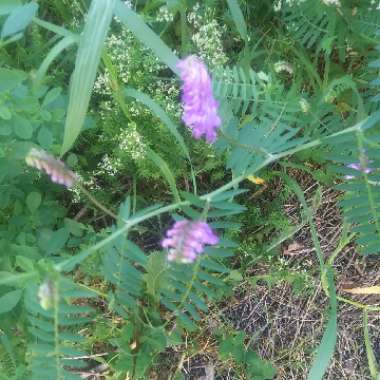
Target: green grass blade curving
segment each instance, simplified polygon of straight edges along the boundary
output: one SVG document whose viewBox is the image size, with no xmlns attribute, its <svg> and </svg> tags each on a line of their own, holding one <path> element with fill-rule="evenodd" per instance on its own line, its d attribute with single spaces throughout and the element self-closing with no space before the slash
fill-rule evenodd
<svg viewBox="0 0 380 380">
<path fill-rule="evenodd" d="M 241 36 L 246 42 L 248 41 L 248 37 L 247 26 L 242 12 L 237 0 L 227 0 L 228 6 L 230 10 L 231 14 L 237 30 Z"/>
<path fill-rule="evenodd" d="M 68 151 L 73 145 L 79 134 L 83 125 L 88 107 L 97 71 L 101 56 L 103 46 L 113 15 L 116 0 L 93 0 L 87 17 L 87 21 L 82 35 L 80 40 L 74 72 L 71 79 L 69 103 L 65 126 L 64 138 L 61 153 L 62 155 Z"/>
<path fill-rule="evenodd" d="M 178 70 L 176 67 L 178 61 L 178 57 L 173 52 L 151 28 L 145 23 L 141 17 L 125 4 L 122 0 L 117 0 L 115 10 L 115 15 L 133 32 L 137 39 L 153 51 L 159 59 L 169 67 L 174 73 L 178 74 Z"/>
<path fill-rule="evenodd" d="M 157 104 L 151 97 L 144 93 L 140 91 L 136 90 L 132 88 L 127 88 L 124 90 L 124 94 L 129 97 L 131 97 L 142 103 L 150 109 L 154 115 L 156 115 L 165 125 L 168 129 L 170 133 L 174 136 L 181 148 L 184 154 L 184 156 L 190 159 L 190 155 L 183 138 L 178 131 L 177 127 L 167 114 L 162 107 Z"/>
<path fill-rule="evenodd" d="M 78 40 L 77 36 L 73 35 L 71 36 L 67 36 L 61 39 L 49 52 L 43 61 L 39 68 L 37 72 L 34 80 L 34 84 L 37 85 L 42 82 L 43 79 L 46 74 L 48 69 L 53 61 L 66 49 L 76 42 Z"/>
<path fill-rule="evenodd" d="M 168 165 L 164 159 L 162 158 L 156 153 L 153 150 L 149 149 L 148 152 L 148 157 L 159 169 L 162 173 L 168 184 L 171 190 L 174 200 L 174 202 L 180 202 L 180 198 L 176 184 L 175 179 Z"/>
<path fill-rule="evenodd" d="M 72 32 L 65 28 L 54 24 L 44 20 L 37 18 L 39 17 L 34 17 L 33 20 L 34 23 L 39 26 L 54 33 L 63 37 L 72 36 L 73 34 Z"/>
<path fill-rule="evenodd" d="M 310 380 L 322 380 L 323 377 L 327 369 L 334 352 L 337 339 L 337 306 L 336 291 L 334 282 L 332 269 L 328 268 L 326 272 L 326 278 L 329 286 L 330 306 L 328 322 L 315 358 L 307 379 Z"/>
<path fill-rule="evenodd" d="M 368 312 L 365 308 L 363 311 L 363 328 L 364 340 L 366 351 L 369 368 L 372 380 L 376 380 L 378 379 L 380 375 L 378 371 L 378 366 L 376 360 L 375 354 L 370 340 L 368 324 Z"/>
<path fill-rule="evenodd" d="M 123 91 L 125 95 L 133 98 L 139 101 L 149 108 L 152 112 L 155 115 L 162 121 L 176 140 L 180 146 L 182 150 L 184 155 L 187 159 L 189 161 L 191 172 L 193 187 L 195 194 L 197 189 L 196 183 L 195 176 L 190 156 L 189 151 L 185 143 L 183 138 L 179 132 L 176 124 L 172 121 L 163 108 L 156 103 L 153 99 L 146 94 L 132 88 L 127 88 Z"/>
</svg>

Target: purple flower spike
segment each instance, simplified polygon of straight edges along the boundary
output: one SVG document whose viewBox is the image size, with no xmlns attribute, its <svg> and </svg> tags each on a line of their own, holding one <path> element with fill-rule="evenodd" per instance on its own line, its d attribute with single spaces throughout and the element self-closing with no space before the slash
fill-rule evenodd
<svg viewBox="0 0 380 380">
<path fill-rule="evenodd" d="M 32 148 L 26 157 L 25 160 L 28 165 L 36 168 L 50 176 L 51 180 L 56 183 L 61 184 L 67 187 L 71 187 L 75 184 L 78 179 L 75 173 L 68 169 L 63 162 L 50 155 L 45 151 Z"/>
<path fill-rule="evenodd" d="M 184 111 L 182 119 L 186 126 L 192 130 L 192 134 L 194 138 L 199 139 L 204 135 L 207 142 L 212 144 L 217 138 L 217 130 L 221 124 L 221 120 L 218 114 L 218 103 L 213 96 L 211 79 L 205 65 L 200 59 L 192 55 L 180 61 L 177 65 L 180 71 L 180 77 L 183 82 L 182 89 L 182 100 Z"/>
<path fill-rule="evenodd" d="M 193 263 L 196 259 L 204 250 L 204 245 L 216 245 L 219 241 L 218 237 L 206 222 L 198 221 L 192 221 L 185 220 L 181 221 L 175 222 L 171 229 L 166 232 L 166 238 L 161 242 L 162 247 L 170 249 L 167 257 L 169 261 L 176 261 L 184 263 Z"/>
</svg>

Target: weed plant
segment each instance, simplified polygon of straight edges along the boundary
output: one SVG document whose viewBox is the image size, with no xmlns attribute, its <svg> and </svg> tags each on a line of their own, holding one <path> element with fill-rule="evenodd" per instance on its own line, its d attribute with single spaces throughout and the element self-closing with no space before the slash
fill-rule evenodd
<svg viewBox="0 0 380 380">
<path fill-rule="evenodd" d="M 255 335 L 233 329 L 224 316 L 225 305 L 243 288 L 254 292 L 257 286 L 289 285 L 296 296 L 309 296 L 320 286 L 325 296 L 325 331 L 318 344 L 306 348 L 310 359 L 305 379 L 322 379 L 334 354 L 338 331 L 338 305 L 351 305 L 362 313 L 363 344 L 368 365 L 368 379 L 378 380 L 380 375 L 372 343 L 369 317 L 380 310 L 377 304 L 346 297 L 337 291 L 336 261 L 345 246 L 354 242 L 364 260 L 380 253 L 379 183 L 379 53 L 380 5 L 370 0 L 264 0 L 260 2 L 231 0 L 98 0 L 54 1 L 4 0 L 0 2 L 0 248 L 0 380 L 67 380 L 101 376 L 106 379 L 186 379 L 185 361 L 208 354 L 212 363 L 205 366 L 206 377 L 212 379 L 218 374 L 227 378 L 264 380 L 291 377 L 280 371 L 281 361 L 272 362 L 256 353 Z M 329 255 L 324 251 L 316 224 L 316 213 L 320 206 L 322 185 L 339 191 L 343 227 L 337 248 Z M 292 267 L 282 255 L 284 245 L 304 227 L 309 229 L 314 265 Z M 297 199 L 301 218 L 294 223 L 284 211 L 285 203 Z M 351 294 L 379 294 L 379 286 L 361 287 L 357 283 Z M 302 181 L 307 177 L 317 183 L 317 190 L 308 198 Z M 188 101 L 202 98 L 197 108 Z M 259 265 L 265 272 L 254 272 Z"/>
</svg>

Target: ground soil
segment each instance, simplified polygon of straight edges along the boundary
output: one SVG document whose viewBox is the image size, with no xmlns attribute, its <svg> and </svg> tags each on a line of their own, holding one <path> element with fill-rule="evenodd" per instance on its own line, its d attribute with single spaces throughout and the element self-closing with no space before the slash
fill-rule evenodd
<svg viewBox="0 0 380 380">
<path fill-rule="evenodd" d="M 291 286 L 285 282 L 270 287 L 259 282 L 255 287 L 240 286 L 229 304 L 224 307 L 222 321 L 239 330 L 244 330 L 251 339 L 250 344 L 262 357 L 273 362 L 277 369 L 277 380 L 305 380 L 312 361 L 314 349 L 318 346 L 324 331 L 329 302 L 321 286 L 317 259 L 311 238 L 307 224 L 282 244 L 281 254 L 290 269 L 305 269 L 310 276 L 310 288 L 296 295 Z M 338 311 L 338 339 L 334 357 L 324 378 L 328 380 L 371 380 L 368 367 L 363 335 L 362 310 L 343 302 L 339 302 Z M 353 296 L 346 293 L 344 289 L 355 287 L 369 286 L 380 283 L 380 261 L 375 257 L 362 257 L 354 243 L 350 243 L 340 251 L 334 263 L 335 279 L 338 295 L 369 305 L 380 305 L 380 296 Z M 325 259 L 331 256 L 340 241 L 343 225 L 343 219 L 338 204 L 341 194 L 333 189 L 323 188 L 309 177 L 297 175 L 297 180 L 303 189 L 310 206 L 313 207 L 313 199 L 318 188 L 321 195 L 319 205 L 314 211 L 316 225 L 321 246 Z M 201 354 L 184 362 L 183 372 L 187 379 L 207 380 L 214 379 L 243 379 L 233 369 L 227 368 L 225 363 L 219 363 L 211 349 L 209 354 Z M 376 357 L 380 361 L 380 312 L 369 314 L 369 330 Z M 301 223 L 300 204 L 295 198 L 284 205 L 284 211 L 294 225 Z M 272 269 L 264 265 L 258 265 L 251 269 L 251 275 L 269 273 Z"/>
</svg>

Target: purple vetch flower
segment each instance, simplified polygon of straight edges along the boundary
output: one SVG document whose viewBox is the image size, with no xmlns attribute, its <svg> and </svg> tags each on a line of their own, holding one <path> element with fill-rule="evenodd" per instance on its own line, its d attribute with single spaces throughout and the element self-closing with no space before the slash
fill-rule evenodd
<svg viewBox="0 0 380 380">
<path fill-rule="evenodd" d="M 352 163 L 345 166 L 348 168 L 350 168 L 367 174 L 371 173 L 374 169 L 367 166 L 361 166 L 363 165 L 359 162 L 360 163 Z M 349 180 L 356 178 L 352 175 L 345 175 L 344 179 Z M 370 163 L 374 162 L 372 161 L 368 162 Z"/>
<path fill-rule="evenodd" d="M 73 186 L 77 182 L 78 178 L 75 173 L 68 169 L 63 162 L 50 155 L 45 151 L 32 148 L 29 152 L 25 159 L 26 163 L 30 166 L 34 167 L 44 172 L 49 175 L 52 181 L 56 183 L 64 185 L 69 188 Z"/>
<path fill-rule="evenodd" d="M 211 143 L 215 142 L 217 135 L 217 130 L 221 124 L 221 120 L 218 114 L 218 103 L 213 96 L 211 79 L 209 75 L 205 64 L 200 59 L 192 55 L 180 61 L 177 65 L 180 71 L 180 77 L 183 82 L 182 89 L 182 100 L 184 111 L 182 119 L 186 126 L 192 130 L 192 134 L 194 138 L 199 139 L 204 135 L 207 142 Z"/>
<path fill-rule="evenodd" d="M 178 261 L 184 263 L 190 263 L 195 261 L 196 259 L 204 250 L 204 245 L 216 245 L 219 241 L 218 237 L 206 222 L 200 221 L 195 221 L 184 220 L 175 222 L 173 226 L 166 233 L 166 238 L 161 242 L 162 247 L 170 249 L 167 257 L 169 261 Z"/>
</svg>

